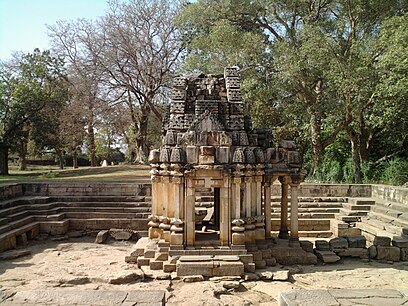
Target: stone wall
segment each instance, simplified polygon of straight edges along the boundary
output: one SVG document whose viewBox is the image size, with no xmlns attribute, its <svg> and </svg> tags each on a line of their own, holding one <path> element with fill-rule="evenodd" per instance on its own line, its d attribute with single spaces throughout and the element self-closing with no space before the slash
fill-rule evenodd
<svg viewBox="0 0 408 306">
<path fill-rule="evenodd" d="M 37 196 L 41 195 L 44 196 L 101 196 L 115 195 L 128 196 L 137 196 L 141 195 L 146 196 L 151 196 L 151 184 L 114 183 L 74 183 L 52 182 L 47 183 L 30 183 L 24 184 L 23 189 L 24 195 Z"/>
<path fill-rule="evenodd" d="M 302 197 L 371 197 L 371 193 L 372 185 L 362 184 L 316 184 L 302 183 L 299 187 L 299 196 Z M 281 193 L 281 188 L 280 184 L 274 184 L 272 187 L 272 196 L 279 196 Z"/>
<path fill-rule="evenodd" d="M 387 185 L 373 185 L 375 184 L 371 185 L 372 191 L 372 197 L 388 201 L 396 202 L 408 205 L 408 188 L 404 187 L 391 186 Z"/>
<path fill-rule="evenodd" d="M 16 183 L 14 184 L 8 184 L 0 185 L 0 201 L 2 201 L 13 198 L 22 196 L 23 194 L 23 184 Z"/>
</svg>

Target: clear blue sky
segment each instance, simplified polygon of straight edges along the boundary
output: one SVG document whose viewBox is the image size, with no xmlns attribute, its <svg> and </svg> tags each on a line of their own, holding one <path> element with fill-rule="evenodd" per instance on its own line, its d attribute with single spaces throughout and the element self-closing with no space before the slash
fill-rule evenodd
<svg viewBox="0 0 408 306">
<path fill-rule="evenodd" d="M 49 48 L 49 42 L 47 34 L 46 23 L 51 25 L 60 20 L 74 20 L 80 18 L 95 19 L 104 14 L 108 7 L 107 0 L 0 0 L 0 60 L 5 60 L 11 57 L 11 53 L 14 51 L 32 52 L 36 47 L 42 50 Z"/>
</svg>

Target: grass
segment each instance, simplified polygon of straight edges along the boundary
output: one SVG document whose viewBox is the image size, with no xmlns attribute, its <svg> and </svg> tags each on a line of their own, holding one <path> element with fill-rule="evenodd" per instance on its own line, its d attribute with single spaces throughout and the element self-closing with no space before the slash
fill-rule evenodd
<svg viewBox="0 0 408 306">
<path fill-rule="evenodd" d="M 56 166 L 39 166 L 29 165 L 28 170 L 24 171 L 20 171 L 16 167 L 10 166 L 9 175 L 7 176 L 0 176 L 0 183 L 32 182 L 69 181 L 115 182 L 135 182 L 148 181 L 150 180 L 149 173 L 150 168 L 146 165 L 126 165 L 102 167 L 82 167 L 75 169 L 70 168 L 61 170 Z"/>
</svg>

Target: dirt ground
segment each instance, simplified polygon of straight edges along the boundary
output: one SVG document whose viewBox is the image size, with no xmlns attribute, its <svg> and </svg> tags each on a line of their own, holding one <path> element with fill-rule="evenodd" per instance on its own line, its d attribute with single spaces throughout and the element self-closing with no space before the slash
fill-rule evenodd
<svg viewBox="0 0 408 306">
<path fill-rule="evenodd" d="M 291 276 L 288 281 L 243 281 L 238 289 L 227 291 L 222 288 L 222 282 L 208 281 L 186 283 L 179 279 L 171 278 L 163 273 L 137 269 L 136 265 L 126 263 L 123 258 L 130 253 L 135 242 L 121 242 L 111 241 L 104 245 L 96 244 L 93 237 L 72 238 L 67 241 L 33 241 L 24 249 L 31 251 L 30 255 L 11 260 L 0 261 L 0 302 L 18 291 L 51 289 L 76 290 L 120 290 L 161 289 L 166 291 L 166 305 L 276 305 L 279 291 L 299 288 L 310 289 L 337 289 L 341 288 L 364 289 L 408 289 L 408 262 L 395 263 L 363 262 L 358 259 L 347 259 L 335 264 L 328 265 L 284 267 L 279 265 L 268 269 L 269 271 L 290 270 Z M 111 284 L 116 282 L 121 284 Z"/>
</svg>

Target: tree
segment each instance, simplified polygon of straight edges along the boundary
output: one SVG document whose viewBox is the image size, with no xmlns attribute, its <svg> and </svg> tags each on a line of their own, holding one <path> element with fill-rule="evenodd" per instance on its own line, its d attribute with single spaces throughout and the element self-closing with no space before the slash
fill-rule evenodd
<svg viewBox="0 0 408 306">
<path fill-rule="evenodd" d="M 81 20 L 71 23 L 63 22 L 49 28 L 55 43 L 66 52 L 74 54 L 87 54 L 87 58 L 93 60 L 88 63 L 100 73 L 101 79 L 97 80 L 97 88 L 103 91 L 104 97 L 99 92 L 99 98 L 104 100 L 114 107 L 120 103 L 125 104 L 130 116 L 135 138 L 130 137 L 126 139 L 136 143 L 129 143 L 129 147 L 134 148 L 137 162 L 143 162 L 143 156 L 148 153 L 147 140 L 149 115 L 151 111 L 160 120 L 161 113 L 157 106 L 158 95 L 169 82 L 178 62 L 180 54 L 183 50 L 177 29 L 173 22 L 173 18 L 177 14 L 179 7 L 176 3 L 168 1 L 139 1 L 133 0 L 126 3 L 117 1 L 110 2 L 110 11 L 96 22 Z"/>
<path fill-rule="evenodd" d="M 284 127 L 284 134 L 295 136 L 302 147 L 311 142 L 313 150 L 313 175 L 317 172 L 322 159 L 324 148 L 334 141 L 337 134 L 341 128 L 337 121 L 337 101 L 330 91 L 326 91 L 327 85 L 323 77 L 323 72 L 328 59 L 328 54 L 320 51 L 320 39 L 324 35 L 318 31 L 325 19 L 330 1 L 239 1 L 223 1 L 203 0 L 187 6 L 180 17 L 179 22 L 183 30 L 188 52 L 187 62 L 189 67 L 196 65 L 205 70 L 211 62 L 237 65 L 244 70 L 242 87 L 245 97 L 252 102 L 250 111 L 255 115 L 255 123 L 278 127 L 281 133 Z M 219 48 L 226 50 L 219 55 Z"/>
<path fill-rule="evenodd" d="M 1 124 L 0 129 L 0 174 L 8 174 L 8 154 L 10 147 L 15 146 L 19 141 L 23 148 L 20 152 L 25 159 L 28 136 L 33 129 L 52 132 L 52 126 L 47 125 L 44 121 L 45 109 L 56 109 L 65 101 L 66 93 L 64 85 L 65 84 L 64 63 L 62 59 L 51 56 L 50 51 L 42 51 L 35 49 L 32 54 L 29 53 L 17 58 L 11 63 L 1 63 L 0 70 L 0 119 Z M 51 121 L 57 118 L 49 118 Z"/>
</svg>

